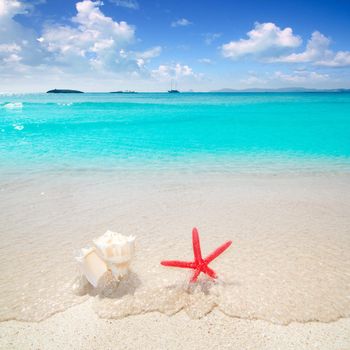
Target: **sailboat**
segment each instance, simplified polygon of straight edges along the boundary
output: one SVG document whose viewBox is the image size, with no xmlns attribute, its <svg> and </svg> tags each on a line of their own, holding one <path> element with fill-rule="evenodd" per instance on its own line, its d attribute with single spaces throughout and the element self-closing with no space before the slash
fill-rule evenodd
<svg viewBox="0 0 350 350">
<path fill-rule="evenodd" d="M 171 80 L 171 89 L 167 91 L 169 92 L 167 93 L 180 93 L 180 91 L 176 89 L 176 82 L 173 80 Z"/>
</svg>

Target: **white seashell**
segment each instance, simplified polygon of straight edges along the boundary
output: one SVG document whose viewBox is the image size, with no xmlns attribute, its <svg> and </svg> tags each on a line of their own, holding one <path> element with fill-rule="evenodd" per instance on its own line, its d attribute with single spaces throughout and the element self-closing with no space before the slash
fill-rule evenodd
<svg viewBox="0 0 350 350">
<path fill-rule="evenodd" d="M 118 278 L 127 274 L 129 267 L 131 261 L 134 255 L 135 247 L 135 236 L 125 236 L 119 233 L 107 230 L 105 234 L 94 240 L 93 242 L 97 249 L 97 252 L 102 259 L 107 263 L 108 267 L 112 272 L 115 277 Z"/>
<path fill-rule="evenodd" d="M 95 248 L 86 248 L 81 250 L 81 255 L 75 259 L 79 262 L 79 268 L 89 282 L 95 287 L 97 287 L 101 278 L 108 270 L 107 264 L 103 261 L 97 253 Z"/>
</svg>

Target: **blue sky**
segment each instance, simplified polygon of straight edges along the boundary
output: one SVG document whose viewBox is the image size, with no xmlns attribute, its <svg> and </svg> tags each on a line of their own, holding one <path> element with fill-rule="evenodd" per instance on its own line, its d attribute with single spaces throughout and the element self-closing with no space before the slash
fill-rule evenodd
<svg viewBox="0 0 350 350">
<path fill-rule="evenodd" d="M 299 86 L 318 88 L 350 87 L 350 4 L 349 0 L 290 1 L 248 0 L 244 1 L 202 0 L 185 1 L 155 0 L 106 0 L 102 1 L 80 0 L 45 0 L 0 0 L 0 92 L 43 91 L 52 88 L 75 88 L 87 91 L 106 91 L 124 89 L 143 91 L 163 91 L 169 89 L 171 79 L 176 80 L 180 89 L 202 91 L 224 88 L 278 87 Z"/>
</svg>

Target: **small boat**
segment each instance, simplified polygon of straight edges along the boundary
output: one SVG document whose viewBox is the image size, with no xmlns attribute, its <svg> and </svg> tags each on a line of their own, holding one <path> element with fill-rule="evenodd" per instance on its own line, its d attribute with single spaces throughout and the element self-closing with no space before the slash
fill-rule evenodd
<svg viewBox="0 0 350 350">
<path fill-rule="evenodd" d="M 180 91 L 176 89 L 176 82 L 172 80 L 171 83 L 171 89 L 167 91 L 169 92 L 167 93 L 180 93 Z"/>
</svg>

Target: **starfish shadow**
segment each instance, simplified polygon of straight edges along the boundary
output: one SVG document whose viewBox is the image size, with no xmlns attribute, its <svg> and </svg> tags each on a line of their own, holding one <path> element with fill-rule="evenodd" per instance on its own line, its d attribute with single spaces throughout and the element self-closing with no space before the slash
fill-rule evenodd
<svg viewBox="0 0 350 350">
<path fill-rule="evenodd" d="M 202 293 L 206 295 L 208 295 L 210 294 L 210 290 L 217 284 L 215 280 L 204 278 L 206 279 L 200 279 L 196 281 L 198 282 L 193 283 L 193 282 L 188 284 L 186 289 L 189 294 L 191 294 L 197 290 L 199 288 Z"/>
</svg>

